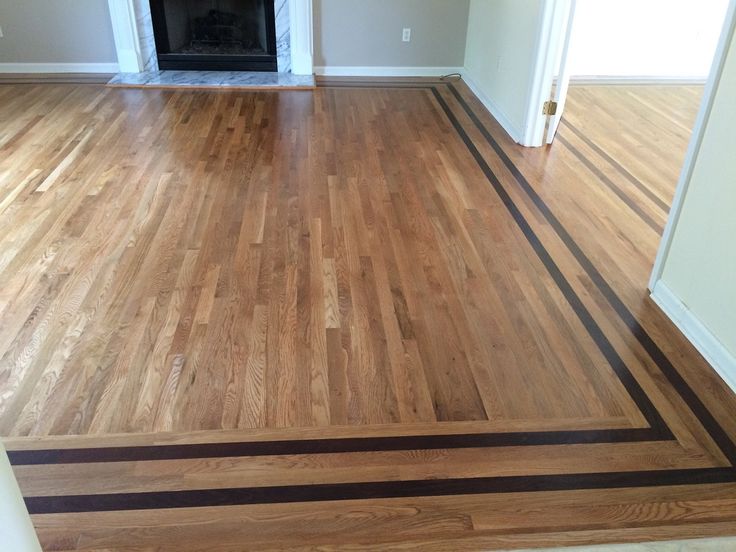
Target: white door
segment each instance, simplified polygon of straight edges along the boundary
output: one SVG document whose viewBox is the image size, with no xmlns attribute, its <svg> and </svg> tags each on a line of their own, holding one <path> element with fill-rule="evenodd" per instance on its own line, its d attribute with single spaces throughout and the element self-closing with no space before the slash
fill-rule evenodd
<svg viewBox="0 0 736 552">
<path fill-rule="evenodd" d="M 566 18 L 566 24 L 562 30 L 564 34 L 559 37 L 558 43 L 560 47 L 556 87 L 552 95 L 552 101 L 556 103 L 556 113 L 550 117 L 547 127 L 545 140 L 546 144 L 551 144 L 555 137 L 562 118 L 569 86 L 570 76 L 570 72 L 569 53 L 577 0 L 570 0 L 569 5 L 569 12 Z"/>
</svg>

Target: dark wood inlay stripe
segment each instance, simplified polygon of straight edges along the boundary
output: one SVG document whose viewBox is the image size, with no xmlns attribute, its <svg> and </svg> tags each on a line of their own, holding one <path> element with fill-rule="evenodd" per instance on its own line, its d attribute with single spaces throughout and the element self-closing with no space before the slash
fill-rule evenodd
<svg viewBox="0 0 736 552">
<path fill-rule="evenodd" d="M 357 500 L 438 496 L 617 488 L 724 483 L 736 481 L 736 472 L 730 468 L 702 469 L 526 476 L 470 478 L 462 479 L 392 481 L 336 484 L 301 485 L 248 488 L 236 488 L 108 494 L 28 497 L 24 499 L 30 514 L 47 514 L 184 508 L 347 500 Z"/>
<path fill-rule="evenodd" d="M 625 177 L 666 214 L 669 212 L 670 206 L 653 192 L 643 183 L 631 173 L 616 160 L 567 120 L 563 117 L 562 123 L 581 140 L 616 169 Z"/>
<path fill-rule="evenodd" d="M 632 211 L 653 230 L 660 235 L 663 233 L 663 226 L 657 222 L 647 213 L 642 208 L 637 201 L 633 199 L 622 190 L 602 171 L 589 159 L 572 144 L 558 133 L 556 139 L 571 151 L 586 168 L 591 172 L 604 184 Z"/>
<path fill-rule="evenodd" d="M 668 438 L 649 428 L 636 429 L 526 432 L 414 436 L 321 439 L 315 440 L 294 440 L 141 446 L 110 447 L 7 451 L 12 465 L 75 464 L 85 463 L 143 461 L 301 454 L 314 454 L 416 450 L 580 444 L 655 441 Z"/>
</svg>

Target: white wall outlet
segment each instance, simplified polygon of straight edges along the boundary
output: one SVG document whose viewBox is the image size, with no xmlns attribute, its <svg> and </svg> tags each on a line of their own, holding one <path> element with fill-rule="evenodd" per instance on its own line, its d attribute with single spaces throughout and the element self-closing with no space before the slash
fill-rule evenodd
<svg viewBox="0 0 736 552">
<path fill-rule="evenodd" d="M 0 27 L 0 37 L 1 39 L 4 35 L 3 34 L 2 27 Z"/>
<path fill-rule="evenodd" d="M 411 40 L 411 28 L 404 28 L 402 34 L 402 41 L 405 42 L 410 42 Z"/>
</svg>

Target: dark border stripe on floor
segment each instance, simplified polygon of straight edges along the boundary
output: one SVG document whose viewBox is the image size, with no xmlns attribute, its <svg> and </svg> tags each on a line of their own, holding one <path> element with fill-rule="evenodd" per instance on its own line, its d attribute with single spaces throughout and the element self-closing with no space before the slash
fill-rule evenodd
<svg viewBox="0 0 736 552">
<path fill-rule="evenodd" d="M 583 142 L 611 165 L 615 168 L 641 192 L 660 208 L 665 214 L 669 214 L 670 206 L 616 160 L 567 120 L 564 118 L 560 121 Z"/>
<path fill-rule="evenodd" d="M 264 504 L 425 497 L 574 490 L 726 483 L 735 481 L 735 473 L 731 468 L 665 470 L 653 471 L 621 472 L 466 478 L 460 479 L 391 481 L 237 488 L 82 495 L 25 497 L 25 502 L 30 514 L 47 514 L 211 507 Z"/>
<path fill-rule="evenodd" d="M 635 199 L 633 199 L 622 190 L 599 168 L 577 148 L 566 139 L 559 132 L 556 139 L 575 155 L 578 160 L 605 185 L 632 211 L 646 224 L 659 235 L 663 234 L 664 229 L 662 225 L 654 220 L 641 206 Z"/>
<path fill-rule="evenodd" d="M 270 455 L 317 454 L 473 448 L 639 442 L 669 440 L 669 436 L 664 436 L 649 428 L 635 429 L 589 430 L 467 434 L 320 439 L 162 445 L 7 451 L 11 464 L 16 466 L 27 465 L 96 463 L 118 462 L 265 456 Z"/>
</svg>

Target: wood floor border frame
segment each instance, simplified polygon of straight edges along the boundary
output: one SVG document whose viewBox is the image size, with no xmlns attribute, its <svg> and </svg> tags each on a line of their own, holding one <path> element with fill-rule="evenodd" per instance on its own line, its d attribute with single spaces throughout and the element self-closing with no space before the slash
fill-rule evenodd
<svg viewBox="0 0 736 552">
<path fill-rule="evenodd" d="M 558 236 L 606 300 L 665 377 L 695 416 L 706 431 L 726 457 L 732 466 L 736 466 L 736 445 L 731 439 L 666 355 L 641 325 L 633 314 L 554 214 L 483 124 L 454 86 L 450 84 L 449 88 L 454 96 L 514 177 L 517 182 Z"/>
<path fill-rule="evenodd" d="M 395 481 L 175 491 L 29 497 L 25 499 L 31 514 L 212 506 L 451 495 L 660 486 L 736 482 L 736 445 L 661 349 L 641 325 L 499 144 L 453 84 L 444 84 L 528 197 L 690 410 L 728 461 L 729 467 L 576 474 Z M 8 454 L 13 465 L 30 465 L 131 461 L 281 454 L 303 454 L 507 446 L 654 441 L 676 441 L 674 435 L 566 279 L 437 88 L 440 83 L 424 85 L 373 82 L 327 85 L 332 88 L 400 88 L 429 90 L 530 244 L 580 319 L 649 424 L 649 428 L 567 431 L 463 434 L 218 443 L 63 449 L 11 450 Z"/>
</svg>

